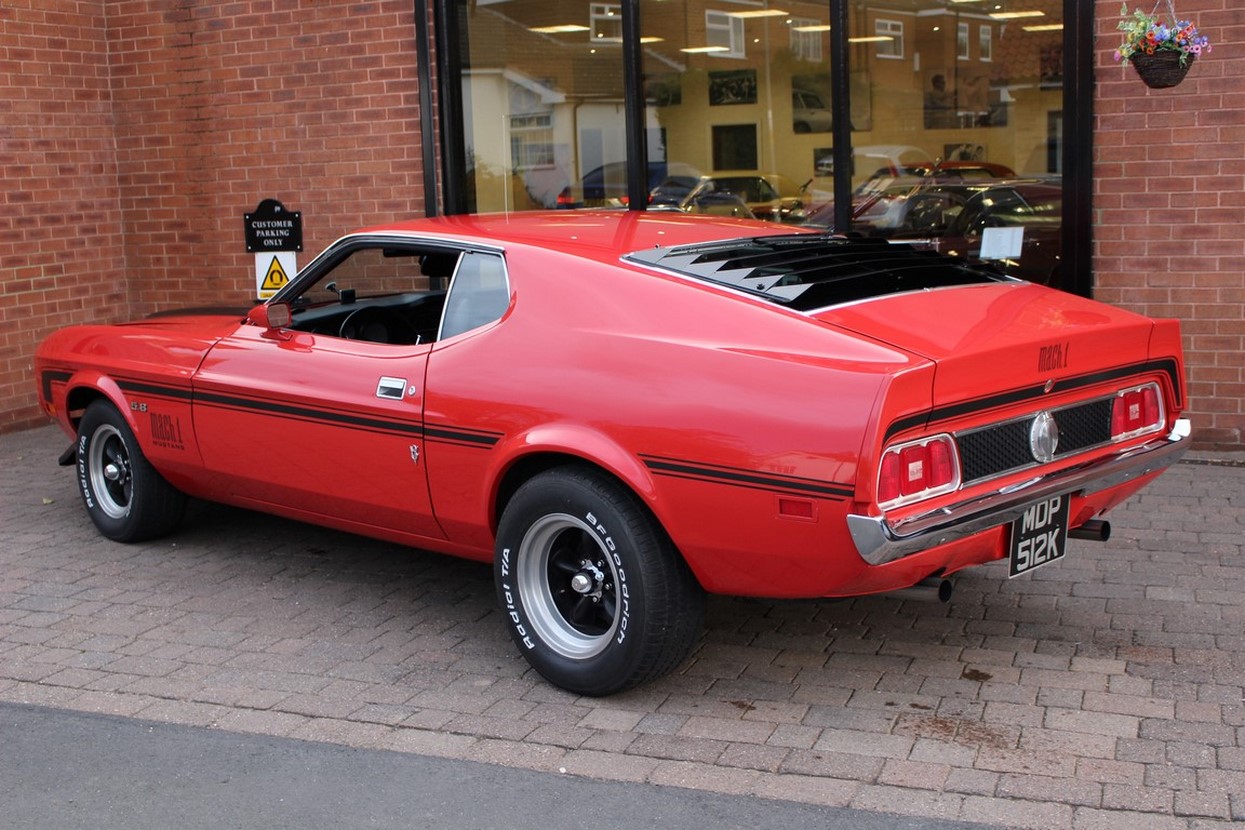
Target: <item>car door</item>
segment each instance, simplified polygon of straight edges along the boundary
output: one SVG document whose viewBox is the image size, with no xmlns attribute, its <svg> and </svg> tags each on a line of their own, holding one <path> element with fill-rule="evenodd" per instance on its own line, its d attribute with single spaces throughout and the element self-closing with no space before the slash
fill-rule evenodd
<svg viewBox="0 0 1245 830">
<path fill-rule="evenodd" d="M 320 516 L 357 526 L 382 528 L 429 538 L 444 538 L 433 516 L 423 455 L 424 373 L 440 320 L 448 271 L 457 263 L 458 251 L 435 250 L 383 238 L 360 237 L 331 248 L 273 301 L 289 302 L 293 317 L 289 329 L 276 330 L 245 324 L 212 348 L 194 379 L 193 415 L 205 464 L 232 501 L 314 520 Z M 445 273 L 428 273 L 436 259 Z"/>
</svg>

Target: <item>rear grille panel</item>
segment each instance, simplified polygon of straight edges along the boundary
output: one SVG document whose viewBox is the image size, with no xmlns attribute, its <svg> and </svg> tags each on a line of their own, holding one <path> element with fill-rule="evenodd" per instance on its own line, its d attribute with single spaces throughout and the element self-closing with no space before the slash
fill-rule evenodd
<svg viewBox="0 0 1245 830">
<path fill-rule="evenodd" d="M 969 484 L 1038 465 L 1030 445 L 1030 431 L 1039 412 L 1023 418 L 955 434 L 961 459 L 963 483 Z M 1111 439 L 1111 419 L 1114 396 L 1110 396 L 1049 411 L 1059 429 L 1059 439 L 1055 454 L 1056 459 L 1108 444 Z"/>
</svg>

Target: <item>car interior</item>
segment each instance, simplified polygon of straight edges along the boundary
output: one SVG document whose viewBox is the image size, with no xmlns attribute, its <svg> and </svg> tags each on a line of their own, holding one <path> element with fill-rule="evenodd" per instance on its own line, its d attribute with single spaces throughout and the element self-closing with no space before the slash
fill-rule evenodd
<svg viewBox="0 0 1245 830">
<path fill-rule="evenodd" d="M 451 337 L 498 320 L 509 306 L 509 290 L 503 259 L 497 254 L 379 246 L 359 248 L 349 252 L 315 282 L 290 300 L 293 330 L 375 343 L 399 345 L 424 344 Z"/>
</svg>

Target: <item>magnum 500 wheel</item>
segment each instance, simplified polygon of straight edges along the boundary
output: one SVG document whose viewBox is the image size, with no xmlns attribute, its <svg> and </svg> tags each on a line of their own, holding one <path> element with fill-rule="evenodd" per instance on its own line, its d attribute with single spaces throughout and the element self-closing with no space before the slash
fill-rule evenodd
<svg viewBox="0 0 1245 830">
<path fill-rule="evenodd" d="M 529 663 L 550 682 L 581 695 L 607 695 L 672 671 L 689 653 L 703 623 L 704 593 L 660 526 L 634 495 L 607 476 L 590 468 L 564 467 L 545 472 L 522 485 L 504 511 L 498 533 L 495 567 L 496 587 L 512 636 Z"/>
<path fill-rule="evenodd" d="M 117 541 L 134 542 L 155 538 L 172 530 L 181 519 L 185 503 L 185 496 L 170 485 L 148 462 L 124 418 L 111 404 L 102 399 L 89 404 L 78 426 L 77 451 L 77 472 L 79 487 L 88 513 L 102 535 Z"/>
</svg>

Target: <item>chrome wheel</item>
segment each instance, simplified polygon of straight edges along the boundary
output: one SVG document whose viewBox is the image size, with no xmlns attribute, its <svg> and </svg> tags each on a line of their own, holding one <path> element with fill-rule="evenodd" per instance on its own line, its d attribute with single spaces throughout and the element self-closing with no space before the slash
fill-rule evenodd
<svg viewBox="0 0 1245 830">
<path fill-rule="evenodd" d="M 101 509 L 109 518 L 122 519 L 130 513 L 133 491 L 133 471 L 127 447 L 120 432 L 110 424 L 102 424 L 91 437 L 87 466 L 92 488 Z"/>
<path fill-rule="evenodd" d="M 535 633 L 552 651 L 566 658 L 581 659 L 598 655 L 608 646 L 618 627 L 617 600 L 618 577 L 613 559 L 594 529 L 583 521 L 571 515 L 556 513 L 544 516 L 529 527 L 520 544 L 516 558 L 516 577 L 520 593 L 527 601 L 528 619 Z"/>
</svg>

